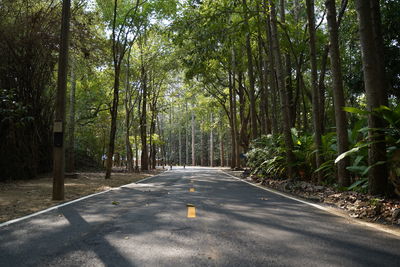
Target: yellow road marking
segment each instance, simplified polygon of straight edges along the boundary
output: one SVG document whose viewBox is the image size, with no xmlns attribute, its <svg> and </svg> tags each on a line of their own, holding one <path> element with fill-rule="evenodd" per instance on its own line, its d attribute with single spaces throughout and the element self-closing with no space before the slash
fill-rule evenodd
<svg viewBox="0 0 400 267">
<path fill-rule="evenodd" d="M 189 192 L 195 192 L 195 188 L 191 188 L 190 187 Z"/>
<path fill-rule="evenodd" d="M 187 207 L 188 208 L 187 215 L 188 218 L 194 218 L 196 217 L 196 213 L 195 206 L 191 204 L 188 204 Z"/>
</svg>

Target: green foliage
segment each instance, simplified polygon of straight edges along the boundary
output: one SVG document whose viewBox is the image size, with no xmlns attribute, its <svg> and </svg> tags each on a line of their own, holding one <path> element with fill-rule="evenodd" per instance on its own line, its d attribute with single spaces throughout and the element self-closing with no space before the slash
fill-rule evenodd
<svg viewBox="0 0 400 267">
<path fill-rule="evenodd" d="M 283 140 L 281 136 L 267 135 L 255 140 L 252 144 L 253 148 L 246 154 L 248 166 L 253 169 L 252 173 L 257 173 L 272 177 L 278 178 L 283 176 L 286 170 L 286 163 L 284 155 L 285 154 Z"/>
<path fill-rule="evenodd" d="M 392 169 L 392 179 L 395 184 L 398 178 L 396 170 L 396 166 L 398 163 L 397 157 L 392 157 L 396 152 L 400 151 L 400 104 L 395 107 L 391 108 L 384 106 L 375 109 L 371 112 L 353 108 L 345 108 L 346 111 L 362 116 L 374 115 L 386 121 L 387 127 L 380 129 L 375 129 L 361 128 L 358 124 L 353 131 L 363 134 L 360 141 L 356 142 L 350 150 L 343 153 L 336 158 L 335 163 L 336 163 L 346 157 L 352 157 L 352 165 L 347 167 L 348 170 L 356 175 L 357 181 L 347 189 L 352 190 L 358 190 L 365 191 L 368 186 L 368 181 L 366 177 L 370 169 L 374 166 L 389 163 L 389 168 Z M 374 134 L 384 134 L 387 148 L 387 156 L 388 160 L 385 162 L 378 162 L 373 165 L 368 165 L 367 161 L 368 151 L 368 146 L 377 141 L 370 141 L 370 137 L 368 135 L 367 131 L 371 131 Z M 354 141 L 357 134 L 352 132 L 350 140 Z"/>
</svg>

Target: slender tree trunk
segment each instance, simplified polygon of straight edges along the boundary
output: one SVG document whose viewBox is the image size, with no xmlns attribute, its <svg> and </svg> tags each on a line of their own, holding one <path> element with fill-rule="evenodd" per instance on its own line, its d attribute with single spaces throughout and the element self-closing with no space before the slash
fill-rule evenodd
<svg viewBox="0 0 400 267">
<path fill-rule="evenodd" d="M 271 130 L 274 135 L 279 134 L 279 129 L 277 121 L 277 116 L 278 112 L 277 107 L 277 81 L 275 69 L 275 63 L 273 53 L 273 44 L 271 36 L 271 31 L 270 18 L 268 14 L 267 15 L 267 10 L 266 1 L 264 1 L 264 6 L 263 11 L 265 19 L 265 28 L 267 39 L 268 49 L 266 52 L 268 59 L 268 63 L 269 69 L 268 73 L 269 77 L 269 83 L 271 95 L 272 119 Z M 268 50 L 268 55 L 267 53 Z"/>
<path fill-rule="evenodd" d="M 168 142 L 169 146 L 169 165 L 172 166 L 173 164 L 173 154 L 172 149 L 173 145 L 172 138 L 172 102 L 170 103 L 169 120 L 169 138 Z"/>
<path fill-rule="evenodd" d="M 183 165 L 182 164 L 182 138 L 181 129 L 181 125 L 178 125 L 178 156 L 179 166 Z"/>
<path fill-rule="evenodd" d="M 125 137 L 125 142 L 127 157 L 127 168 L 128 172 L 133 172 L 134 170 L 133 161 L 133 157 L 132 146 L 130 140 L 130 112 L 129 112 L 127 104 L 126 105 L 126 111 L 125 124 L 126 128 Z"/>
<path fill-rule="evenodd" d="M 67 147 L 66 151 L 68 153 L 66 165 L 66 172 L 71 173 L 75 172 L 75 154 L 74 150 L 75 144 L 75 102 L 76 82 L 75 63 L 72 59 L 71 62 L 71 82 L 69 110 L 69 118 L 68 129 L 69 135 Z"/>
<path fill-rule="evenodd" d="M 238 128 L 237 111 L 236 88 L 236 56 L 235 51 L 236 50 L 232 49 L 232 74 L 230 78 L 231 78 L 230 95 L 231 96 L 230 100 L 232 101 L 231 106 L 232 107 L 231 114 L 233 130 L 232 145 L 231 166 L 233 166 L 233 168 L 238 168 L 238 170 L 241 166 L 240 157 L 240 142 L 239 137 L 240 139 Z"/>
<path fill-rule="evenodd" d="M 295 126 L 295 114 L 293 96 L 292 79 L 291 62 L 291 58 L 289 52 L 286 52 L 283 57 L 283 59 L 285 67 L 285 85 L 289 108 L 289 114 L 290 126 L 291 128 Z M 282 24 L 284 25 L 286 24 L 285 9 L 285 0 L 280 0 L 280 19 Z"/>
<path fill-rule="evenodd" d="M 343 86 L 343 82 L 339 46 L 339 41 L 338 24 L 336 18 L 336 11 L 335 0 L 326 0 L 325 4 L 327 11 L 327 19 L 329 31 L 330 45 L 330 57 L 333 86 L 333 93 L 335 113 L 336 130 L 337 138 L 338 153 L 341 154 L 348 150 L 347 119 L 346 114 L 343 109 L 345 105 Z M 350 182 L 350 177 L 346 168 L 349 164 L 349 160 L 348 157 L 338 162 L 338 182 L 340 186 L 349 186 Z"/>
<path fill-rule="evenodd" d="M 195 121 L 194 112 L 192 109 L 191 116 L 192 132 L 192 145 L 191 143 L 192 149 L 192 166 L 196 166 L 196 162 L 195 145 Z"/>
<path fill-rule="evenodd" d="M 329 52 L 329 45 L 326 45 L 323 52 L 321 62 L 321 68 L 319 74 L 318 84 L 319 96 L 319 106 L 320 110 L 319 115 L 319 119 L 321 131 L 321 135 L 325 133 L 325 119 L 326 121 L 325 102 L 326 96 L 325 94 L 326 90 L 325 83 L 325 79 L 327 63 L 327 60 Z"/>
<path fill-rule="evenodd" d="M 142 148 L 141 159 L 141 169 L 143 172 L 143 170 L 147 171 L 148 169 L 148 155 L 147 134 L 147 82 L 147 76 L 146 71 L 144 65 L 142 65 L 141 69 L 142 81 L 142 91 L 143 95 L 142 98 L 142 111 L 140 121 L 140 131 Z"/>
<path fill-rule="evenodd" d="M 247 5 L 246 0 L 242 0 L 244 19 L 244 23 L 246 31 L 246 49 L 247 55 L 248 73 L 250 86 L 249 91 L 250 110 L 251 132 L 252 139 L 256 139 L 258 137 L 257 122 L 256 102 L 255 95 L 255 83 L 254 70 L 252 54 L 251 45 L 251 33 L 250 28 L 248 24 L 248 9 Z"/>
<path fill-rule="evenodd" d="M 240 124 L 239 140 L 238 144 L 242 147 L 246 152 L 249 146 L 248 123 L 248 120 L 249 116 L 247 116 L 246 111 L 246 100 L 245 89 L 243 85 L 243 75 L 244 74 L 239 71 L 238 76 L 238 86 L 239 102 Z"/>
<path fill-rule="evenodd" d="M 71 3 L 70 0 L 63 0 L 62 13 L 61 33 L 60 44 L 59 62 L 57 82 L 56 109 L 55 116 L 54 139 L 55 139 L 53 151 L 53 192 L 52 196 L 53 200 L 64 200 L 64 174 L 65 160 L 64 141 L 65 113 L 65 104 L 67 80 L 68 64 L 69 37 L 70 17 L 70 7 Z M 56 140 L 58 136 L 61 140 Z"/>
<path fill-rule="evenodd" d="M 139 172 L 139 149 L 138 142 L 139 142 L 137 137 L 138 135 L 137 130 L 135 133 L 135 159 L 136 157 L 135 164 L 135 172 Z"/>
<path fill-rule="evenodd" d="M 232 149 L 231 158 L 232 156 L 231 163 L 231 167 L 233 170 L 236 166 L 236 150 L 236 138 L 237 140 L 235 129 L 235 118 L 236 114 L 234 112 L 234 103 L 233 105 L 234 99 L 234 90 L 232 81 L 234 77 L 232 79 L 232 74 L 233 73 L 229 72 L 229 99 L 230 115 L 229 119 L 230 123 L 231 141 L 231 151 Z"/>
<path fill-rule="evenodd" d="M 287 175 L 291 180 L 294 176 L 293 166 L 294 160 L 293 147 L 293 143 L 291 133 L 290 123 L 290 119 L 289 112 L 290 114 L 289 103 L 285 87 L 285 80 L 283 67 L 280 48 L 279 44 L 275 6 L 274 2 L 272 0 L 271 5 L 271 38 L 273 46 L 273 50 L 277 73 L 278 77 L 277 80 L 280 93 L 281 104 L 283 121 L 283 131 L 285 143 L 286 153 L 287 171 Z"/>
<path fill-rule="evenodd" d="M 132 101 L 131 96 L 129 81 L 129 70 L 130 68 L 129 59 L 128 59 L 126 75 L 126 81 L 125 88 L 126 86 L 125 99 L 125 132 L 125 140 L 127 164 L 127 168 L 128 172 L 132 172 L 134 171 L 133 160 L 133 155 L 132 146 L 130 140 L 131 117 L 131 113 L 132 111 L 130 108 L 131 103 L 130 102 Z"/>
<path fill-rule="evenodd" d="M 321 149 L 322 145 L 321 132 L 320 113 L 319 100 L 318 79 L 317 68 L 316 47 L 315 26 L 314 0 L 306 0 L 307 12 L 308 21 L 309 25 L 309 44 L 310 50 L 311 72 L 312 98 L 313 123 L 314 127 L 314 140 L 316 148 L 316 154 L 315 152 L 316 162 L 316 168 L 320 167 L 322 163 Z M 318 171 L 317 176 L 318 182 L 321 183 L 323 178 L 322 173 Z"/>
<path fill-rule="evenodd" d="M 111 120 L 110 137 L 107 154 L 106 169 L 106 174 L 105 179 L 109 179 L 111 178 L 111 174 L 113 162 L 113 159 L 115 144 L 116 128 L 118 112 L 117 113 L 119 99 L 120 71 L 120 67 L 116 65 L 115 72 L 114 83 L 114 87 L 113 102 L 111 110 Z"/>
<path fill-rule="evenodd" d="M 260 106 L 261 128 L 261 134 L 267 134 L 271 132 L 271 129 L 269 115 L 269 103 L 268 99 L 269 95 L 268 92 L 267 77 L 266 73 L 267 73 L 265 61 L 263 55 L 262 43 L 263 43 L 261 32 L 261 21 L 258 15 L 259 20 L 258 33 L 258 43 L 259 65 L 259 69 L 260 91 L 261 89 L 260 98 L 261 96 L 260 102 Z"/>
<path fill-rule="evenodd" d="M 156 119 L 155 108 L 153 108 L 152 113 L 152 118 L 150 130 L 150 138 L 151 142 L 150 147 L 150 152 L 151 158 L 150 156 L 151 162 L 151 169 L 156 169 L 156 157 L 157 151 L 156 146 L 154 142 L 153 137 L 156 131 Z"/>
<path fill-rule="evenodd" d="M 112 39 L 113 66 L 114 64 L 114 77 L 113 96 L 113 100 L 111 110 L 111 123 L 109 141 L 107 153 L 106 170 L 105 179 L 110 179 L 111 175 L 115 145 L 116 128 L 118 112 L 119 95 L 120 75 L 121 61 L 122 59 L 118 49 L 119 45 L 118 41 L 116 38 L 116 27 L 117 9 L 118 1 L 116 0 L 114 2 L 113 20 Z"/>
<path fill-rule="evenodd" d="M 211 125 L 210 136 L 210 149 L 209 154 L 210 160 L 209 158 L 210 162 L 210 166 L 213 167 L 214 167 L 214 139 L 213 128 Z M 213 121 L 213 116 L 211 113 L 211 119 L 210 117 L 211 123 L 212 125 Z"/>
<path fill-rule="evenodd" d="M 222 122 L 220 122 L 220 132 L 219 136 L 220 146 L 220 166 L 223 167 L 225 166 L 224 159 L 224 153 L 225 155 L 224 146 L 224 133 L 223 129 Z"/>
<path fill-rule="evenodd" d="M 186 101 L 185 110 L 186 111 L 185 113 L 186 117 L 185 115 L 185 165 L 189 165 L 189 130 L 188 111 L 188 105 Z"/>
<path fill-rule="evenodd" d="M 204 134 L 200 128 L 200 164 L 201 166 L 205 166 L 205 162 L 204 157 L 205 159 L 204 150 Z"/>
<path fill-rule="evenodd" d="M 382 53 L 381 41 L 381 36 L 378 36 L 380 27 L 380 20 L 376 15 L 380 13 L 379 5 L 373 4 L 377 2 L 366 0 L 356 0 L 356 10 L 358 15 L 360 40 L 363 66 L 364 82 L 367 100 L 367 110 L 372 111 L 378 107 L 387 103 L 386 84 L 384 75 Z M 369 193 L 376 195 L 385 193 L 387 188 L 387 183 L 388 177 L 386 164 L 378 164 L 386 161 L 386 147 L 384 134 L 380 131 L 372 130 L 384 127 L 384 122 L 379 118 L 371 114 L 368 119 L 368 126 L 371 130 L 369 132 L 369 140 L 375 142 L 369 146 L 368 157 L 369 165 L 372 166 L 368 174 L 369 182 Z"/>
</svg>

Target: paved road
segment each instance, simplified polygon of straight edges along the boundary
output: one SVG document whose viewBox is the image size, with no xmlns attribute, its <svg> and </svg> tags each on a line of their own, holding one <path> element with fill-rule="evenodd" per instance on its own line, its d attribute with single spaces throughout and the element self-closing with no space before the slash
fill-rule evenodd
<svg viewBox="0 0 400 267">
<path fill-rule="evenodd" d="M 400 266 L 400 239 L 385 233 L 353 224 L 347 220 L 324 212 L 307 205 L 260 189 L 234 179 L 215 169 L 198 168 L 175 169 L 138 184 L 134 184 L 86 199 L 14 224 L 0 228 L 0 266 Z M 195 206 L 196 218 L 188 218 L 187 203 Z M 189 188 L 194 188 L 196 192 L 189 192 Z"/>
</svg>

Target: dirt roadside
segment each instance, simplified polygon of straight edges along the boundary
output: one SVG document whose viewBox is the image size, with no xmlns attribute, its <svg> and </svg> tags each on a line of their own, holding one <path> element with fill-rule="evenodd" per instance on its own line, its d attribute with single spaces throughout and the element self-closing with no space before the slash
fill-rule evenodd
<svg viewBox="0 0 400 267">
<path fill-rule="evenodd" d="M 162 172 L 162 170 L 157 170 L 141 173 L 127 173 L 121 172 L 113 173 L 111 179 L 105 180 L 103 172 L 78 172 L 78 179 L 65 178 L 65 201 L 55 201 L 51 200 L 52 192 L 52 185 L 53 181 L 51 175 L 45 175 L 33 180 L 23 181 L 15 181 L 0 183 L 0 223 L 21 217 L 50 207 L 88 195 L 104 191 L 116 187 L 138 181 L 145 178 L 153 176 Z"/>
</svg>

